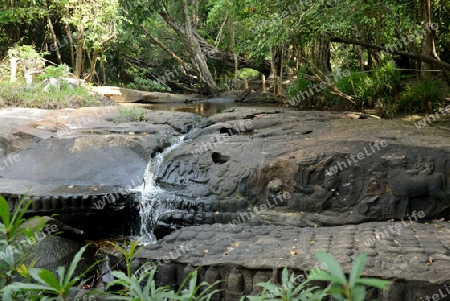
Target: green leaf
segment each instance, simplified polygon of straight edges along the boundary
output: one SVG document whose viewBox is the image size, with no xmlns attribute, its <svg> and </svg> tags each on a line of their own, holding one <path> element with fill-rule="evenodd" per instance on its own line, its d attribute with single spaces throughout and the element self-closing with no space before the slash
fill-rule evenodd
<svg viewBox="0 0 450 301">
<path fill-rule="evenodd" d="M 312 270 L 317 272 L 311 272 L 307 280 L 330 281 L 334 283 L 342 284 L 346 284 L 345 283 L 341 283 L 341 279 L 332 275 L 328 272 L 321 270 Z"/>
<path fill-rule="evenodd" d="M 0 216 L 2 219 L 2 221 L 6 228 L 8 228 L 10 224 L 10 215 L 9 206 L 6 200 L 2 197 L 0 197 Z"/>
<path fill-rule="evenodd" d="M 72 278 L 73 274 L 79 263 L 81 259 L 81 257 L 86 249 L 86 247 L 82 247 L 77 253 L 73 259 L 71 264 L 70 265 L 68 271 L 67 269 L 67 274 L 64 280 L 64 286 L 65 286 L 69 283 Z"/>
<path fill-rule="evenodd" d="M 61 285 L 53 273 L 48 270 L 44 269 L 40 269 L 40 270 L 38 273 L 39 276 L 42 281 L 49 286 L 54 289 L 58 291 L 62 290 L 61 289 Z M 34 270 L 34 268 L 32 269 L 30 269 L 30 276 L 31 274 L 31 270 Z"/>
<path fill-rule="evenodd" d="M 355 260 L 352 265 L 352 268 L 349 281 L 349 285 L 351 288 L 355 286 L 356 281 L 360 276 L 364 269 L 367 259 L 367 255 L 364 253 L 360 253 Z"/>
<path fill-rule="evenodd" d="M 364 301 L 365 296 L 366 294 L 366 290 L 364 286 L 362 285 L 356 285 L 352 290 L 352 301 Z"/>
<path fill-rule="evenodd" d="M 391 284 L 391 281 L 387 280 L 378 279 L 368 278 L 361 278 L 357 280 L 356 283 L 361 284 L 385 290 L 387 285 Z"/>
<path fill-rule="evenodd" d="M 18 283 L 13 283 L 8 285 L 3 289 L 6 291 L 19 291 L 23 290 L 38 291 L 55 293 L 55 290 L 45 285 L 36 284 Z"/>
<path fill-rule="evenodd" d="M 334 258 L 332 255 L 325 252 L 319 252 L 315 254 L 317 255 L 316 256 L 321 263 L 325 263 L 327 266 L 327 271 L 336 279 L 339 284 L 345 284 L 347 281 L 344 274 L 342 269 L 339 264 Z"/>
</svg>

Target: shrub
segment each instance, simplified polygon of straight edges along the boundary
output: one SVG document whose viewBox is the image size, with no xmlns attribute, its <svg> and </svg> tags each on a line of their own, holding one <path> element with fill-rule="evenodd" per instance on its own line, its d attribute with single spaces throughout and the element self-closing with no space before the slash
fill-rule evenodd
<svg viewBox="0 0 450 301">
<path fill-rule="evenodd" d="M 38 85 L 27 89 L 22 82 L 11 83 L 7 81 L 0 81 L 0 99 L 3 99 L 3 105 L 6 107 L 23 107 L 47 109 L 60 109 L 70 107 L 98 106 L 102 104 L 99 96 L 89 91 L 85 87 L 79 86 L 80 87 L 69 88 L 62 84 L 60 90 L 52 89 L 48 92 L 44 90 L 42 85 Z"/>
<path fill-rule="evenodd" d="M 125 119 L 131 121 L 146 121 L 146 110 L 142 108 L 132 106 L 128 107 L 119 106 L 118 108 L 119 116 L 118 114 L 118 119 Z"/>
<path fill-rule="evenodd" d="M 128 88 L 133 89 L 147 91 L 159 91 L 161 92 L 170 91 L 171 89 L 157 82 L 150 79 L 138 77 L 135 77 L 133 81 L 127 85 Z"/>
<path fill-rule="evenodd" d="M 26 203 L 23 197 L 20 201 L 12 214 L 10 212 L 10 208 L 8 202 L 2 197 L 0 197 L 0 216 L 1 220 L 0 225 L 0 287 L 10 283 L 14 276 L 18 276 L 18 272 L 25 270 L 25 262 L 28 260 L 31 250 L 24 250 L 20 247 L 15 247 L 18 241 L 25 238 L 30 241 L 34 240 L 35 242 L 34 234 L 42 230 L 46 221 L 42 220 L 32 226 L 32 223 L 25 225 L 25 224 L 38 217 L 27 219 L 23 217 L 28 208 L 32 202 L 30 201 Z"/>
<path fill-rule="evenodd" d="M 403 111 L 411 113 L 431 112 L 443 103 L 445 95 L 449 93 L 448 85 L 442 80 L 438 78 L 425 77 L 420 80 L 412 81 L 407 84 L 404 90 L 400 95 L 397 106 L 397 109 Z"/>
</svg>

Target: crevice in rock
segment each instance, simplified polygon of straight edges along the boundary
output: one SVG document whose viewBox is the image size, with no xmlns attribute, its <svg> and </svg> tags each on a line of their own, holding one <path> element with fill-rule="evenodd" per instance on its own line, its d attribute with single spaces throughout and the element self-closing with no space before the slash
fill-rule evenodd
<svg viewBox="0 0 450 301">
<path fill-rule="evenodd" d="M 222 155 L 218 152 L 213 152 L 212 155 L 212 161 L 217 164 L 223 164 L 227 162 L 230 158 L 231 157 Z"/>
</svg>

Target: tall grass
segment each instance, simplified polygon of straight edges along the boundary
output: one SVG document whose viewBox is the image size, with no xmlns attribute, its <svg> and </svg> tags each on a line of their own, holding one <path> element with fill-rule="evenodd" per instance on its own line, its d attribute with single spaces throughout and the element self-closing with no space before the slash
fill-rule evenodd
<svg viewBox="0 0 450 301">
<path fill-rule="evenodd" d="M 52 89 L 45 91 L 43 85 L 39 84 L 32 87 L 26 87 L 22 81 L 18 81 L 15 83 L 11 83 L 8 81 L 0 81 L 0 107 L 22 107 L 48 109 L 59 109 L 73 107 L 71 108 L 90 106 L 97 106 L 101 105 L 101 100 L 100 96 L 91 92 L 83 86 L 71 88 L 62 81 L 60 90 Z"/>
</svg>

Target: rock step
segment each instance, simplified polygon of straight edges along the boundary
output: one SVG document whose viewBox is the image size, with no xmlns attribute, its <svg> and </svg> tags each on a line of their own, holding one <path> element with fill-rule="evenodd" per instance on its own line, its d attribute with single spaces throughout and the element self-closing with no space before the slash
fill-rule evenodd
<svg viewBox="0 0 450 301">
<path fill-rule="evenodd" d="M 286 267 L 297 274 L 304 274 L 321 264 L 314 256 L 317 251 L 326 251 L 333 255 L 343 268 L 346 273 L 350 273 L 352 262 L 358 253 L 364 252 L 369 256 L 363 275 L 367 277 L 377 277 L 394 281 L 387 291 L 370 290 L 370 297 L 381 301 L 394 300 L 423 300 L 441 292 L 448 295 L 445 288 L 450 286 L 450 224 L 444 221 L 427 224 L 417 223 L 414 218 L 391 222 L 376 222 L 334 227 L 310 227 L 230 225 L 218 224 L 186 227 L 176 231 L 154 244 L 146 246 L 133 263 L 135 269 L 141 268 L 145 265 L 159 265 L 158 283 L 175 287 L 181 283 L 187 273 L 194 267 L 200 267 L 200 281 L 205 280 L 211 283 L 218 279 L 228 280 L 220 284 L 222 291 L 214 300 L 239 300 L 240 296 L 257 294 L 260 288 L 255 284 L 271 280 L 279 283 L 282 269 Z M 447 296 L 440 295 L 441 300 L 450 300 Z"/>
<path fill-rule="evenodd" d="M 96 194 L 64 195 L 42 196 L 24 196 L 8 193 L 0 193 L 0 196 L 6 199 L 11 209 L 14 210 L 23 196 L 26 202 L 30 200 L 33 202 L 26 213 L 39 214 L 46 214 L 70 212 L 78 211 L 83 212 L 87 210 L 102 210 L 107 207 L 112 208 L 120 208 L 131 201 L 135 199 L 135 194 L 131 193 L 124 195 L 108 193 Z"/>
<path fill-rule="evenodd" d="M 94 195 L 83 194 L 43 196 L 25 196 L 26 201 L 31 200 L 32 204 L 26 212 L 25 217 L 40 216 L 49 216 L 56 214 L 55 219 L 67 225 L 84 231 L 85 234 L 84 239 L 93 239 L 117 236 L 118 235 L 126 236 L 139 234 L 140 222 L 138 203 L 134 202 L 136 197 L 134 193 L 124 194 L 114 194 L 115 198 L 112 197 L 112 193 L 99 193 Z M 11 211 L 15 210 L 22 196 L 16 194 L 6 193 L 0 193 L 7 201 Z"/>
</svg>

